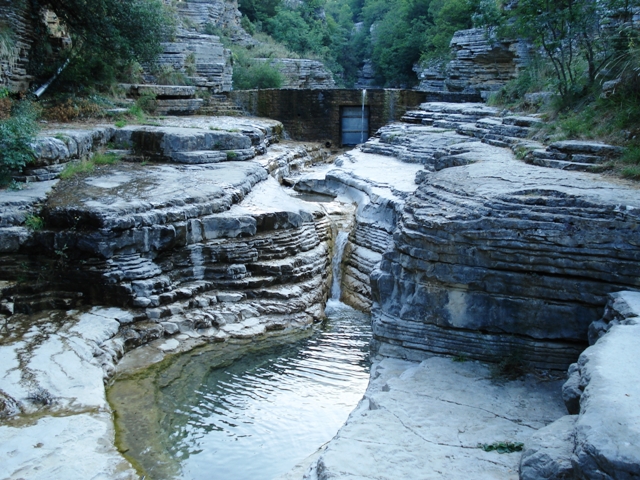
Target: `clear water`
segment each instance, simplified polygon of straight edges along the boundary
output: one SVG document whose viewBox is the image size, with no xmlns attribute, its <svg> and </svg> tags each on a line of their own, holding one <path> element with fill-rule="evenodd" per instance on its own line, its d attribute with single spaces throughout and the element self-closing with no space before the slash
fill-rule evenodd
<svg viewBox="0 0 640 480">
<path fill-rule="evenodd" d="M 110 399 L 119 419 L 121 445 L 150 478 L 269 480 L 285 473 L 332 438 L 361 398 L 368 382 L 370 325 L 369 316 L 331 300 L 326 310 L 329 319 L 322 329 L 310 337 L 291 344 L 277 346 L 222 363 L 219 354 L 210 360 L 207 352 L 199 353 L 144 378 L 123 380 L 111 388 Z"/>
</svg>

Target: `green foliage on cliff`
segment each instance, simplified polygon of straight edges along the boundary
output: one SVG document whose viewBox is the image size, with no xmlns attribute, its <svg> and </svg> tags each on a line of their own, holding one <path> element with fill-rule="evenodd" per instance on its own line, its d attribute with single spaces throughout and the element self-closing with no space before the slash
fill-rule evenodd
<svg viewBox="0 0 640 480">
<path fill-rule="evenodd" d="M 72 40 L 71 48 L 61 49 L 59 66 L 46 65 L 50 47 L 43 41 L 36 45 L 32 59 L 32 70 L 43 77 L 51 74 L 69 58 L 71 62 L 64 74 L 67 81 L 79 84 L 98 82 L 111 83 L 127 63 L 135 61 L 142 63 L 153 61 L 162 50 L 161 42 L 168 39 L 173 34 L 174 17 L 160 0 L 30 0 L 33 12 L 39 12 L 41 8 L 48 8 L 56 14 Z M 48 36 L 40 22 L 34 21 L 38 28 L 37 37 L 44 40 Z"/>
<path fill-rule="evenodd" d="M 251 56 L 250 52 L 243 48 L 233 48 L 233 55 L 234 60 L 233 71 L 233 85 L 237 90 L 254 89 L 279 88 L 283 85 L 282 75 L 279 70 L 270 64 L 268 60 L 262 59 L 257 59 Z"/>
<path fill-rule="evenodd" d="M 6 60 L 10 65 L 14 64 L 17 59 L 18 55 L 18 50 L 15 43 L 15 36 L 13 30 L 7 25 L 0 22 L 0 60 Z"/>
<path fill-rule="evenodd" d="M 507 17 L 512 35 L 528 39 L 541 50 L 554 69 L 559 94 L 566 100 L 582 94 L 594 85 L 599 74 L 616 57 L 624 56 L 630 45 L 636 41 L 637 31 L 632 25 L 635 0 L 558 0 L 551 2 L 544 0 L 520 0 Z"/>
<path fill-rule="evenodd" d="M 262 31 L 301 56 L 321 59 L 333 72 L 339 82 L 349 87 L 356 79 L 358 70 L 367 59 L 371 59 L 379 83 L 389 86 L 409 86 L 418 81 L 412 67 L 420 59 L 427 60 L 448 56 L 450 39 L 456 30 L 471 27 L 478 0 L 304 0 L 294 5 L 278 0 L 263 2 L 255 0 L 240 0 L 239 5 L 244 16 L 243 23 L 251 32 Z"/>
<path fill-rule="evenodd" d="M 365 26 L 372 30 L 370 44 L 372 61 L 379 81 L 389 86 L 412 85 L 417 80 L 412 68 L 418 60 L 431 60 L 448 56 L 450 41 L 455 31 L 472 27 L 472 17 L 476 7 L 475 3 L 467 0 L 394 0 L 390 2 L 381 0 L 367 0 L 363 9 L 363 18 Z"/>
</svg>

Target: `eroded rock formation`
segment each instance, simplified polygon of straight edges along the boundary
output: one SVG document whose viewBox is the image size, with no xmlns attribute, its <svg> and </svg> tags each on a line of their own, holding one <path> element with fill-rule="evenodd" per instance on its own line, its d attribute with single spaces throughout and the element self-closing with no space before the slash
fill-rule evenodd
<svg viewBox="0 0 640 480">
<path fill-rule="evenodd" d="M 582 353 L 577 363 L 571 365 L 569 379 L 563 387 L 563 396 L 570 415 L 565 416 L 536 433 L 524 452 L 520 466 L 520 476 L 521 480 L 574 478 L 610 478 L 614 479 L 633 478 L 640 475 L 640 454 L 638 448 L 640 444 L 640 423 L 637 412 L 640 393 L 637 380 L 639 361 L 637 344 L 640 333 L 640 292 L 625 291 L 611 294 L 603 318 L 593 323 L 590 328 L 590 336 L 593 344 Z"/>
<path fill-rule="evenodd" d="M 29 428 L 0 427 L 3 447 L 12 444 L 11 462 L 4 465 L 11 479 L 26 474 L 34 478 L 93 476 L 98 472 L 111 478 L 137 478 L 134 471 L 113 446 L 113 427 L 102 384 L 115 373 L 115 366 L 125 352 L 152 343 L 146 353 L 158 359 L 169 352 L 187 351 L 206 342 L 239 343 L 304 331 L 323 317 L 330 279 L 329 264 L 333 238 L 329 217 L 319 206 L 288 196 L 278 182 L 300 167 L 324 159 L 320 148 L 297 144 L 267 148 L 281 139 L 282 124 L 267 120 L 176 118 L 161 127 L 98 128 L 91 130 L 66 130 L 38 140 L 39 170 L 28 172 L 34 181 L 21 190 L 1 192 L 0 199 L 0 325 L 5 333 L 0 348 L 0 417 L 35 413 L 42 418 Z M 68 180 L 56 180 L 60 167 L 110 142 L 130 159 Z M 82 466 L 62 460 L 79 436 L 88 441 L 80 454 L 88 457 Z M 33 443 L 44 447 L 34 453 Z"/>
<path fill-rule="evenodd" d="M 496 139 L 481 140 L 461 134 L 460 122 L 481 122 L 491 109 L 479 105 L 450 106 L 435 104 L 431 126 L 394 124 L 383 128 L 362 147 L 363 151 L 392 156 L 425 167 L 417 173 L 416 183 L 392 209 L 397 220 L 392 226 L 393 242 L 377 241 L 377 247 L 384 250 L 381 261 L 371 274 L 373 304 L 374 346 L 381 355 L 421 360 L 433 354 L 464 355 L 486 361 L 512 360 L 544 368 L 564 370 L 586 346 L 588 325 L 600 316 L 608 292 L 640 287 L 635 269 L 640 255 L 634 240 L 638 227 L 639 201 L 637 187 L 589 175 L 531 166 L 515 159 L 509 150 L 491 145 Z M 344 186 L 367 185 L 358 189 L 370 198 L 381 198 L 379 192 L 356 170 L 350 175 L 328 174 L 327 180 L 339 180 Z M 488 119 L 484 126 L 519 136 L 523 119 Z M 362 265 L 361 273 L 368 270 L 357 255 L 347 261 Z"/>
<path fill-rule="evenodd" d="M 278 69 L 282 74 L 284 78 L 284 82 L 281 88 L 308 89 L 330 89 L 336 87 L 335 82 L 332 75 L 320 61 L 304 59 L 274 59 L 269 62 Z"/>
<path fill-rule="evenodd" d="M 461 101 L 470 100 L 469 95 L 475 95 L 486 98 L 488 94 L 499 89 L 508 81 L 516 77 L 519 69 L 527 63 L 529 58 L 529 47 L 523 41 L 498 41 L 491 32 L 483 28 L 475 28 L 455 32 L 450 44 L 451 52 L 454 57 L 448 64 L 436 64 L 416 68 L 420 82 L 419 89 L 430 92 L 447 92 L 461 95 Z"/>
<path fill-rule="evenodd" d="M 292 322 L 307 325 L 321 317 L 326 292 L 328 251 L 331 232 L 326 213 L 283 194 L 277 181 L 305 163 L 315 161 L 301 145 L 267 153 L 267 146 L 278 139 L 282 128 L 275 122 L 234 123 L 234 128 L 211 130 L 206 119 L 193 121 L 186 119 L 164 127 L 104 128 L 93 132 L 99 143 L 113 142 L 118 146 L 131 149 L 132 160 L 170 162 L 157 165 L 126 163 L 91 176 L 52 187 L 56 180 L 36 184 L 38 188 L 6 193 L 7 207 L 2 218 L 1 244 L 5 289 L 5 309 L 25 313 L 52 307 L 68 307 L 80 303 L 116 305 L 137 309 L 134 322 L 129 326 L 127 345 L 134 346 L 179 329 L 209 329 L 260 317 L 259 328 L 284 328 Z M 59 147 L 43 149 L 43 166 L 55 167 L 90 148 L 92 134 L 66 131 L 62 139 L 50 138 L 39 143 Z M 43 218 L 46 229 L 33 231 L 24 225 L 26 217 L 35 213 Z M 23 276 L 32 277 L 29 272 L 47 272 L 32 278 L 33 283 L 14 282 Z M 43 202 L 39 212 L 34 212 L 34 202 Z M 262 153 L 261 162 L 247 162 Z M 47 179 L 57 176 L 50 168 Z M 169 316 L 173 325 L 162 325 Z"/>
</svg>

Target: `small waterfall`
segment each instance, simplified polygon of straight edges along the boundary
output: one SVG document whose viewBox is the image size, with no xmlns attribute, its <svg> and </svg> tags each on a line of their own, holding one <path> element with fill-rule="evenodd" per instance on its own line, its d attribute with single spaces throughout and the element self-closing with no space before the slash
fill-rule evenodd
<svg viewBox="0 0 640 480">
<path fill-rule="evenodd" d="M 339 301 L 341 294 L 341 267 L 344 250 L 348 240 L 348 231 L 339 231 L 335 243 L 335 249 L 332 261 L 332 268 L 333 278 L 331 290 L 331 300 Z"/>
<path fill-rule="evenodd" d="M 365 125 L 364 121 L 365 115 L 365 107 L 367 91 L 368 90 L 364 89 L 362 91 L 362 103 L 361 124 L 361 144 L 364 143 L 365 139 L 364 125 Z"/>
</svg>

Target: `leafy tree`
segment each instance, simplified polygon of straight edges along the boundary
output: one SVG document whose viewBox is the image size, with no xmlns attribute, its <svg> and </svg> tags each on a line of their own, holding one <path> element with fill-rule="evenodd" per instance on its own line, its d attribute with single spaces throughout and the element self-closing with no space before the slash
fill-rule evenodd
<svg viewBox="0 0 640 480">
<path fill-rule="evenodd" d="M 6 184 L 10 178 L 9 174 L 13 171 L 20 171 L 27 163 L 33 159 L 33 152 L 31 145 L 39 129 L 37 122 L 37 112 L 31 103 L 26 100 L 15 103 L 10 118 L 0 121 L 0 153 L 0 184 Z"/>
<path fill-rule="evenodd" d="M 259 22 L 261 23 L 275 16 L 282 3 L 282 0 L 239 0 L 238 4 L 240 12 L 247 17 L 253 23 Z"/>
<path fill-rule="evenodd" d="M 280 88 L 283 83 L 283 78 L 281 72 L 275 67 L 265 60 L 257 60 L 251 57 L 246 50 L 241 47 L 234 48 L 234 59 L 233 82 L 234 88 L 240 90 L 255 89 Z"/>
<path fill-rule="evenodd" d="M 426 34 L 427 38 L 426 42 L 423 48 L 422 59 L 428 59 L 448 56 L 450 42 L 455 32 L 459 30 L 471 28 L 473 24 L 472 18 L 477 8 L 476 3 L 468 0 L 433 0 L 430 5 L 428 13 L 432 23 Z"/>
<path fill-rule="evenodd" d="M 169 38 L 173 33 L 174 24 L 172 15 L 167 10 L 161 0 L 30 0 L 34 16 L 44 8 L 49 9 L 55 13 L 67 29 L 72 39 L 72 49 L 65 52 L 76 66 L 75 73 L 84 65 L 87 72 L 82 76 L 88 80 L 93 76 L 108 77 L 113 74 L 113 67 L 134 61 L 145 63 L 153 61 L 162 50 L 161 42 Z M 46 34 L 40 26 L 39 38 L 46 38 Z"/>
<path fill-rule="evenodd" d="M 540 48 L 553 66 L 560 95 L 566 101 L 587 91 L 595 84 L 598 74 L 618 55 L 623 54 L 628 47 L 625 42 L 629 37 L 629 25 L 633 9 L 638 6 L 637 0 L 520 0 L 509 16 L 512 27 L 511 35 L 530 39 L 534 45 Z"/>
</svg>

